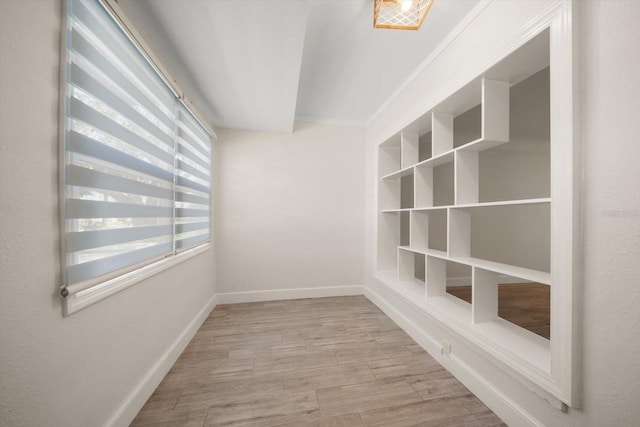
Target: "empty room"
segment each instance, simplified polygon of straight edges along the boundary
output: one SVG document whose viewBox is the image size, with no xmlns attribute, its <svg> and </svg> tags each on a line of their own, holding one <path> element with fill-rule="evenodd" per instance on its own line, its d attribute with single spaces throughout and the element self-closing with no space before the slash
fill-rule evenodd
<svg viewBox="0 0 640 427">
<path fill-rule="evenodd" d="M 640 425 L 640 55 L 640 0 L 0 0 L 0 425 L 4 427 L 405 426 L 538 426 L 587 427 Z"/>
</svg>

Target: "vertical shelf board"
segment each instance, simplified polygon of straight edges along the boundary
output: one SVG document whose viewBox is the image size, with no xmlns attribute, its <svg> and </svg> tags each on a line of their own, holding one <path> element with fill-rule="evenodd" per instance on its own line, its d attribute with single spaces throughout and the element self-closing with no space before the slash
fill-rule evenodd
<svg viewBox="0 0 640 427">
<path fill-rule="evenodd" d="M 510 84 L 507 82 L 483 79 L 482 82 L 482 137 L 484 140 L 497 141 L 509 141 L 509 96 Z"/>
<path fill-rule="evenodd" d="M 432 157 L 432 132 L 430 131 L 419 137 L 419 162 L 426 160 Z"/>
<path fill-rule="evenodd" d="M 429 213 L 424 211 L 412 211 L 410 219 L 410 248 L 421 251 L 427 251 L 429 248 Z"/>
<path fill-rule="evenodd" d="M 403 169 L 414 165 L 419 162 L 419 137 L 418 133 L 402 132 L 401 135 L 401 168 Z"/>
<path fill-rule="evenodd" d="M 403 211 L 398 213 L 400 220 L 400 231 L 399 246 L 409 246 L 410 242 L 410 211 Z"/>
<path fill-rule="evenodd" d="M 468 151 L 456 151 L 454 159 L 455 176 L 454 181 L 455 204 L 471 204 L 479 202 L 479 153 Z"/>
<path fill-rule="evenodd" d="M 380 146 L 378 152 L 378 176 L 381 177 L 392 173 L 397 171 L 401 169 L 401 162 L 400 155 L 401 153 L 399 145 L 390 145 L 386 144 Z"/>
<path fill-rule="evenodd" d="M 415 172 L 414 176 L 415 180 L 414 186 L 415 196 L 415 207 L 420 208 L 433 207 L 433 168 L 426 165 L 420 165 L 415 167 Z"/>
<path fill-rule="evenodd" d="M 409 174 L 399 178 L 401 188 L 400 191 L 400 209 L 409 209 L 414 208 L 415 204 L 414 178 L 413 174 Z"/>
<path fill-rule="evenodd" d="M 425 269 L 426 271 L 426 298 L 446 296 L 446 282 L 447 278 L 446 267 L 446 261 L 435 257 L 427 256 Z"/>
<path fill-rule="evenodd" d="M 478 323 L 495 320 L 498 316 L 498 273 L 474 267 L 473 272 L 472 297 L 472 318 L 474 323 Z"/>
<path fill-rule="evenodd" d="M 455 200 L 455 172 L 454 155 L 452 152 L 450 161 L 439 164 L 433 168 L 433 206 L 450 206 L 454 204 Z"/>
<path fill-rule="evenodd" d="M 451 257 L 469 257 L 471 252 L 471 214 L 469 209 L 461 209 L 449 208 L 448 211 L 448 255 Z"/>
<path fill-rule="evenodd" d="M 380 213 L 378 217 L 378 231 L 377 250 L 378 270 L 383 271 L 397 271 L 397 248 L 401 243 L 400 234 L 401 222 L 401 215 L 397 212 L 392 213 Z"/>
<path fill-rule="evenodd" d="M 401 209 L 401 179 L 384 179 L 379 181 L 379 195 L 378 206 L 379 210 Z"/>
<path fill-rule="evenodd" d="M 435 250 L 447 253 L 447 235 L 448 231 L 447 222 L 448 216 L 447 209 L 441 209 L 437 210 L 433 210 L 429 211 L 429 217 L 428 248 L 431 250 Z"/>
<path fill-rule="evenodd" d="M 409 251 L 399 248 L 397 249 L 398 261 L 398 280 L 399 284 L 413 281 L 415 274 L 415 258 L 414 253 Z"/>
<path fill-rule="evenodd" d="M 453 149 L 453 115 L 448 113 L 432 112 L 432 157 L 435 157 Z"/>
</svg>

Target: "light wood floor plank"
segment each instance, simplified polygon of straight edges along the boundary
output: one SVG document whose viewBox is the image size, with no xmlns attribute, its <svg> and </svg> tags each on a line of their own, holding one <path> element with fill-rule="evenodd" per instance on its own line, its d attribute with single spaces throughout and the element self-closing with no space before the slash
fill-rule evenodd
<svg viewBox="0 0 640 427">
<path fill-rule="evenodd" d="M 132 423 L 132 426 L 184 426 L 188 427 L 221 426 L 353 427 L 362 426 L 504 426 L 496 416 L 365 297 L 358 296 L 224 305 L 216 307 Z"/>
</svg>

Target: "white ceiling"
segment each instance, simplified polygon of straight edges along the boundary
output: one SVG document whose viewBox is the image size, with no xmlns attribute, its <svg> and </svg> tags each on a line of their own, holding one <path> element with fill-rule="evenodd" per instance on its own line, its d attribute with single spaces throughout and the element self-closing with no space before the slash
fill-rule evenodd
<svg viewBox="0 0 640 427">
<path fill-rule="evenodd" d="M 419 31 L 373 29 L 373 0 L 120 0 L 188 94 L 215 126 L 221 127 L 282 132 L 292 132 L 295 120 L 364 126 L 471 10 L 479 0 L 436 0 Z"/>
</svg>

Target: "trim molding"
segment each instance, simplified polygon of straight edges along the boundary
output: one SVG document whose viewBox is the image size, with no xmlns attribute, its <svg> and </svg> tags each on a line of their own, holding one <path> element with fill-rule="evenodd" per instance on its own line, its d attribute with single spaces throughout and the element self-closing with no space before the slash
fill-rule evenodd
<svg viewBox="0 0 640 427">
<path fill-rule="evenodd" d="M 369 126 L 379 115 L 383 111 L 388 107 L 399 94 L 405 90 L 461 33 L 466 29 L 485 8 L 490 4 L 492 0 L 481 0 L 464 18 L 429 55 L 414 71 L 387 99 L 369 118 L 366 122 L 366 126 Z"/>
<path fill-rule="evenodd" d="M 305 288 L 283 289 L 274 290 L 256 291 L 225 293 L 221 293 L 217 294 L 219 304 L 230 304 L 252 302 L 315 298 L 341 296 L 364 295 L 364 285 L 350 285 L 348 286 L 339 286 L 325 287 Z"/>
<path fill-rule="evenodd" d="M 184 330 L 167 350 L 156 362 L 126 399 L 110 420 L 106 424 L 106 426 L 113 427 L 125 427 L 130 424 L 148 399 L 177 360 L 202 324 L 217 305 L 218 300 L 218 296 L 214 295 L 196 315 Z"/>
<path fill-rule="evenodd" d="M 363 294 L 400 327 L 426 351 L 442 365 L 475 395 L 504 421 L 511 425 L 538 427 L 545 425 L 499 390 L 488 380 L 468 364 L 452 353 L 449 357 L 442 356 L 442 346 L 437 340 L 405 315 L 396 307 L 379 294 L 366 286 Z"/>
</svg>

